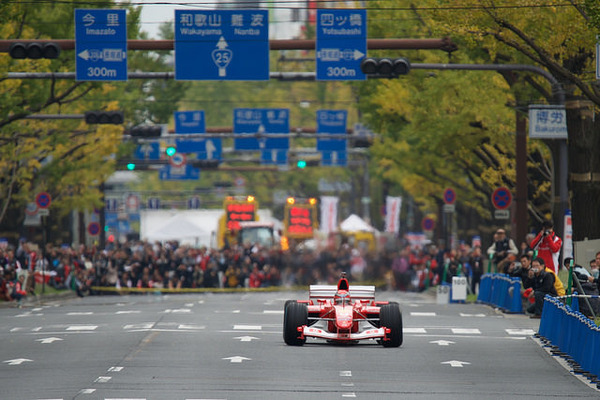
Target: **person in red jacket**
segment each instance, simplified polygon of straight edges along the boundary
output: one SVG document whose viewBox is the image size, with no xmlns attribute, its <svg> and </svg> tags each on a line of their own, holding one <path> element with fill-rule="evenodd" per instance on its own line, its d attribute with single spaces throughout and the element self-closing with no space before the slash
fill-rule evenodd
<svg viewBox="0 0 600 400">
<path fill-rule="evenodd" d="M 547 268 L 551 269 L 557 274 L 560 268 L 559 259 L 559 254 L 562 244 L 562 239 L 553 231 L 553 224 L 550 220 L 543 223 L 543 228 L 531 242 L 531 247 L 536 251 L 537 249 L 537 256 L 543 259 Z"/>
</svg>

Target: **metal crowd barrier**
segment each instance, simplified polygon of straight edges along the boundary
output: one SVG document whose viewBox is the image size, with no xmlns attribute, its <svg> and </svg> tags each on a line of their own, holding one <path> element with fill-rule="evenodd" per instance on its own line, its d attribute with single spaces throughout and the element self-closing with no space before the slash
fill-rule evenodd
<svg viewBox="0 0 600 400">
<path fill-rule="evenodd" d="M 497 273 L 485 274 L 480 278 L 479 291 L 477 301 L 486 304 L 492 305 L 508 313 L 523 313 L 523 308 L 521 296 L 521 279 L 517 277 L 510 277 L 509 275 Z"/>
<path fill-rule="evenodd" d="M 539 333 L 540 338 L 553 348 L 552 354 L 564 357 L 572 367 L 574 372 L 584 375 L 600 388 L 600 345 L 600 326 L 577 310 L 577 300 L 573 302 L 571 306 L 565 304 L 564 300 L 570 297 L 574 300 L 584 296 L 579 295 L 556 297 L 552 297 L 547 295 L 544 300 L 544 305 L 540 322 Z M 596 295 L 585 297 L 590 298 L 600 298 Z"/>
</svg>

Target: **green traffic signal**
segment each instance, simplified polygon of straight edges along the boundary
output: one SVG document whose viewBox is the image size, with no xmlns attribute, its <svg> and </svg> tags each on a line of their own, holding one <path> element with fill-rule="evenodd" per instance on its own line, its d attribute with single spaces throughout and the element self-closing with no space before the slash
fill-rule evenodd
<svg viewBox="0 0 600 400">
<path fill-rule="evenodd" d="M 127 165 L 127 169 L 130 170 L 135 170 L 136 165 L 134 164 L 136 163 L 128 163 Z"/>
<path fill-rule="evenodd" d="M 166 152 L 167 156 L 171 157 L 175 155 L 176 153 L 176 148 L 172 146 L 170 146 L 166 148 Z"/>
<path fill-rule="evenodd" d="M 303 169 L 307 166 L 307 162 L 304 160 L 298 160 L 297 163 L 297 167 L 301 169 Z"/>
</svg>

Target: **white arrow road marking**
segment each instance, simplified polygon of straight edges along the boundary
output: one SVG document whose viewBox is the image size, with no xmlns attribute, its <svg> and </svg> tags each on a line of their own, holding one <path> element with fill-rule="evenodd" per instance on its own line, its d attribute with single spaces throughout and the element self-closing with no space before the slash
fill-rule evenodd
<svg viewBox="0 0 600 400">
<path fill-rule="evenodd" d="M 486 315 L 481 313 L 479 314 L 472 314 L 460 313 L 458 314 L 462 317 L 486 317 Z"/>
<path fill-rule="evenodd" d="M 506 332 L 510 335 L 522 335 L 527 336 L 536 334 L 535 333 L 535 331 L 531 329 L 506 329 Z"/>
<path fill-rule="evenodd" d="M 403 332 L 409 334 L 423 334 L 427 333 L 425 328 L 403 328 Z"/>
<path fill-rule="evenodd" d="M 254 339 L 255 340 L 259 340 L 259 338 L 251 336 L 239 336 L 241 337 L 236 337 L 233 339 L 238 339 L 242 342 L 250 342 Z"/>
<path fill-rule="evenodd" d="M 464 364 L 465 365 L 471 365 L 469 364 L 471 363 L 462 361 L 454 360 L 450 360 L 452 361 L 441 362 L 441 364 L 446 364 L 451 366 L 452 367 L 458 367 L 462 368 Z"/>
<path fill-rule="evenodd" d="M 437 344 L 440 346 L 448 346 L 450 344 L 454 344 L 456 343 L 452 341 L 442 340 L 438 340 L 434 341 L 431 341 L 428 343 Z"/>
<path fill-rule="evenodd" d="M 70 326 L 65 329 L 68 331 L 90 331 L 95 330 L 99 327 L 95 325 L 73 325 L 75 326 Z"/>
<path fill-rule="evenodd" d="M 93 382 L 98 383 L 106 383 L 112 379 L 112 377 L 104 376 L 100 376 Z"/>
<path fill-rule="evenodd" d="M 434 312 L 411 312 L 410 315 L 413 316 L 418 316 L 422 317 L 429 316 L 436 316 L 436 313 Z"/>
<path fill-rule="evenodd" d="M 235 330 L 262 330 L 262 326 L 258 325 L 234 325 L 233 328 Z"/>
<path fill-rule="evenodd" d="M 452 332 L 455 334 L 481 334 L 481 331 L 478 329 L 459 328 L 458 328 L 452 328 Z"/>
<path fill-rule="evenodd" d="M 42 330 L 42 327 L 37 327 L 30 330 L 33 332 L 38 332 Z"/>
<path fill-rule="evenodd" d="M 62 341 L 63 339 L 55 337 L 51 337 L 47 338 L 44 338 L 35 340 L 41 342 L 41 344 L 50 344 L 54 342 L 55 341 Z"/>
<path fill-rule="evenodd" d="M 240 356 L 231 356 L 233 357 L 223 358 L 221 359 L 226 360 L 230 360 L 231 363 L 242 363 L 242 361 L 250 360 L 252 359 Z"/>
<path fill-rule="evenodd" d="M 15 359 L 3 361 L 5 363 L 12 366 L 13 365 L 19 365 L 25 362 L 31 362 L 34 360 L 23 358 L 18 358 L 20 359 Z"/>
</svg>

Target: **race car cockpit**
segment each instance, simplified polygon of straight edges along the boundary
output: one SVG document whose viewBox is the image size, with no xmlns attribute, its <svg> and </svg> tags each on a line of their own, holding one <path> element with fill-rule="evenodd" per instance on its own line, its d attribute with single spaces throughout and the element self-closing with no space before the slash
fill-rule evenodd
<svg viewBox="0 0 600 400">
<path fill-rule="evenodd" d="M 347 290 L 338 290 L 334 296 L 334 304 L 339 305 L 349 305 L 350 303 L 350 296 Z"/>
</svg>

